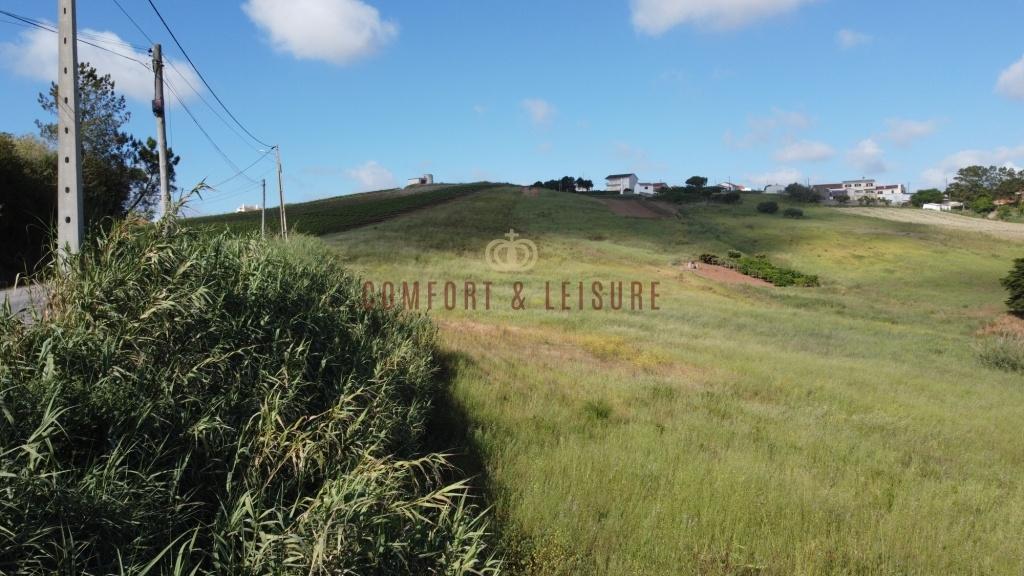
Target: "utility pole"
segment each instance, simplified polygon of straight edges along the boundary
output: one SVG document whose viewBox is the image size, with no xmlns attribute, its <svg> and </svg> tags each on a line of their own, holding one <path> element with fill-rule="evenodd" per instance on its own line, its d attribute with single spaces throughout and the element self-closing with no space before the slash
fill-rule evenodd
<svg viewBox="0 0 1024 576">
<path fill-rule="evenodd" d="M 265 177 L 262 181 L 262 192 L 261 215 L 261 236 L 265 237 L 266 233 L 266 181 Z"/>
<path fill-rule="evenodd" d="M 282 167 L 279 146 L 275 146 L 279 191 L 280 215 L 281 235 L 287 240 L 288 234 L 287 221 L 284 197 Z"/>
<path fill-rule="evenodd" d="M 153 69 L 155 78 L 154 97 L 152 108 L 157 124 L 157 136 L 159 159 L 162 217 L 166 219 L 170 215 L 171 205 L 168 176 L 168 157 L 166 143 L 165 103 L 164 98 L 162 46 L 158 43 L 153 45 Z"/>
<path fill-rule="evenodd" d="M 81 147 L 79 129 L 79 105 L 76 8 L 74 0 L 58 0 L 58 35 L 59 49 L 57 102 L 58 114 L 58 257 L 62 259 L 69 255 L 79 253 L 84 233 L 84 214 L 81 157 Z"/>
</svg>

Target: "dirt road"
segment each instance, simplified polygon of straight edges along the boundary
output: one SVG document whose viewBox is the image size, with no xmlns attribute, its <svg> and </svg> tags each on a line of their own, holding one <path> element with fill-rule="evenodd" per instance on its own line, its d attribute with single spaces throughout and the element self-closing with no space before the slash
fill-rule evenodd
<svg viewBox="0 0 1024 576">
<path fill-rule="evenodd" d="M 983 233 L 1009 240 L 1024 241 L 1024 224 L 988 220 L 955 214 L 907 208 L 859 208 L 842 208 L 843 212 L 893 221 L 930 225 L 942 227 L 950 229 Z"/>
</svg>

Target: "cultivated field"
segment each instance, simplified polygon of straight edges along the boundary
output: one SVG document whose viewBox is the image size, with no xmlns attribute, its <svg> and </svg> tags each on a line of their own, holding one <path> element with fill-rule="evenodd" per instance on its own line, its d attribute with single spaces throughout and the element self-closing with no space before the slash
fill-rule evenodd
<svg viewBox="0 0 1024 576">
<path fill-rule="evenodd" d="M 495 187 L 487 182 L 470 184 L 422 186 L 404 189 L 387 190 L 347 195 L 288 205 L 286 213 L 289 230 L 314 235 L 321 235 L 346 230 L 458 199 L 482 190 Z M 233 213 L 185 219 L 188 225 L 215 228 L 228 228 L 240 232 L 253 232 L 261 230 L 261 213 L 257 212 Z M 269 234 L 277 233 L 280 229 L 278 208 L 268 208 L 266 212 L 266 225 Z"/>
<path fill-rule="evenodd" d="M 949 213 L 945 213 L 915 209 L 879 208 L 849 208 L 844 210 L 854 214 L 900 222 L 938 226 L 952 230 L 960 230 L 972 233 L 984 233 L 1001 238 L 1018 241 L 1024 241 L 1024 224 L 1008 222 L 995 221 Z"/>
<path fill-rule="evenodd" d="M 982 366 L 975 353 L 976 333 L 1002 314 L 1004 294 L 998 282 L 1024 247 L 988 236 L 864 217 L 850 210 L 810 208 L 804 221 L 756 214 L 752 196 L 742 206 L 687 206 L 678 219 L 635 219 L 616 215 L 598 200 L 546 191 L 531 199 L 517 188 L 488 191 L 454 203 L 326 238 L 349 266 L 373 281 L 493 281 L 495 310 L 466 311 L 461 293 L 455 310 L 433 310 L 451 363 L 453 420 L 464 421 L 515 561 L 510 568 L 529 574 L 667 574 L 1021 574 L 1024 570 L 1024 433 L 1024 378 Z M 721 282 L 686 271 L 684 264 L 701 253 L 731 250 L 767 254 L 771 261 L 822 277 L 822 288 L 773 288 Z M 547 311 L 543 303 L 544 284 L 585 281 L 659 282 L 659 311 Z M 538 245 L 539 265 L 529 273 L 493 273 L 483 261 L 484 247 L 512 228 Z M 512 281 L 525 282 L 527 310 L 508 310 Z"/>
</svg>

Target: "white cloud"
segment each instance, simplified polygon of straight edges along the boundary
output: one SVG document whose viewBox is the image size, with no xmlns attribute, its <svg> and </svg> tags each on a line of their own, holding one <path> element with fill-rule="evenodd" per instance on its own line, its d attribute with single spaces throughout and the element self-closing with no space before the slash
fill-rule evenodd
<svg viewBox="0 0 1024 576">
<path fill-rule="evenodd" d="M 869 44 L 872 40 L 872 37 L 866 34 L 848 29 L 841 29 L 836 34 L 836 41 L 839 46 L 844 49 L 851 49 L 861 45 Z"/>
<path fill-rule="evenodd" d="M 359 0 L 246 0 L 242 8 L 252 21 L 269 35 L 269 39 L 276 49 L 289 53 L 299 59 L 321 60 L 336 64 L 345 64 L 374 52 L 394 39 L 398 33 L 398 26 L 393 22 L 382 20 L 377 9 Z"/>
<path fill-rule="evenodd" d="M 555 114 L 555 108 L 545 100 L 537 98 L 529 98 L 522 101 L 521 105 L 529 116 L 532 123 L 538 126 L 549 125 Z"/>
<path fill-rule="evenodd" d="M 79 62 L 88 62 L 102 74 L 109 74 L 114 81 L 116 91 L 132 100 L 148 102 L 152 100 L 154 95 L 153 73 L 139 63 L 151 64 L 151 56 L 128 47 L 118 35 L 112 32 L 83 29 L 79 34 L 94 44 L 103 46 L 105 50 L 80 42 L 78 49 Z M 21 33 L 15 43 L 0 43 L 0 60 L 3 66 L 21 75 L 43 81 L 56 81 L 58 68 L 58 46 L 56 34 L 43 29 L 31 29 Z M 195 92 L 187 86 L 190 82 L 198 91 L 201 85 L 200 81 L 188 64 L 181 61 L 165 58 L 165 74 L 168 84 L 173 85 L 182 99 L 187 100 L 195 97 Z M 165 93 L 166 102 L 173 104 L 175 100 L 169 89 Z M 106 50 L 125 56 L 121 57 Z M 139 62 L 124 58 L 129 57 Z"/>
<path fill-rule="evenodd" d="M 779 134 L 790 136 L 795 133 L 807 129 L 811 124 L 811 119 L 806 114 L 774 108 L 769 115 L 760 117 L 752 117 L 748 119 L 748 132 L 736 138 L 731 131 L 727 131 L 724 136 L 724 140 L 727 145 L 734 148 L 747 148 L 773 140 Z"/>
<path fill-rule="evenodd" d="M 921 177 L 924 182 L 925 187 L 943 187 L 947 180 L 952 181 L 958 170 L 965 167 L 974 165 L 991 166 L 990 165 L 1015 167 L 1024 162 L 1024 145 L 1015 147 L 1001 147 L 989 150 L 963 150 L 950 155 L 934 166 L 923 171 Z"/>
<path fill-rule="evenodd" d="M 1024 100 L 1024 58 L 1022 58 L 1001 72 L 996 87 L 997 92 L 1009 98 L 1016 100 Z"/>
<path fill-rule="evenodd" d="M 907 145 L 918 139 L 926 137 L 934 133 L 938 128 L 938 121 L 934 120 L 927 120 L 921 121 L 905 119 L 890 119 L 886 121 L 887 127 L 886 138 L 900 145 Z"/>
<path fill-rule="evenodd" d="M 721 29 L 738 28 L 756 21 L 793 10 L 815 0 L 631 0 L 632 20 L 634 27 L 641 32 L 651 35 L 658 35 L 680 24 L 691 23 Z"/>
<path fill-rule="evenodd" d="M 835 155 L 835 151 L 832 147 L 825 143 L 812 141 L 798 141 L 787 145 L 778 150 L 776 154 L 776 160 L 783 163 L 806 162 L 816 162 L 830 159 Z"/>
<path fill-rule="evenodd" d="M 873 138 L 868 138 L 860 142 L 849 152 L 847 156 L 850 163 L 860 170 L 863 175 L 872 175 L 886 172 L 888 167 L 884 160 L 884 151 Z"/>
<path fill-rule="evenodd" d="M 392 173 L 377 162 L 371 160 L 358 167 L 346 170 L 346 175 L 352 180 L 356 181 L 359 185 L 358 191 L 372 191 L 393 188 L 397 186 L 397 181 Z"/>
<path fill-rule="evenodd" d="M 799 171 L 788 167 L 777 170 L 755 175 L 748 175 L 746 179 L 751 182 L 752 186 L 756 188 L 763 188 L 769 185 L 787 185 L 796 182 L 800 182 L 804 180 L 804 175 Z"/>
</svg>

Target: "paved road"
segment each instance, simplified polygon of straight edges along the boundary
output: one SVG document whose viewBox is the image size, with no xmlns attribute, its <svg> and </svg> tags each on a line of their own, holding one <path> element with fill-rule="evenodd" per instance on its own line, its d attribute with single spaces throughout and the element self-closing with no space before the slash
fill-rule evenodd
<svg viewBox="0 0 1024 576">
<path fill-rule="evenodd" d="M 44 291 L 41 287 L 20 287 L 14 289 L 4 290 L 0 291 L 0 305 L 5 301 L 10 302 L 11 310 L 16 314 L 21 316 L 27 320 L 31 320 L 31 308 L 40 308 L 45 304 L 46 298 Z"/>
</svg>

